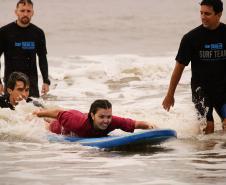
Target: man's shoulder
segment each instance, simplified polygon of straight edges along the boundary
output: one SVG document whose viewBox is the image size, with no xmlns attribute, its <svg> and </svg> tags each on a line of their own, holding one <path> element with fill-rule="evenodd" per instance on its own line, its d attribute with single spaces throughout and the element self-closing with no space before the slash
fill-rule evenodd
<svg viewBox="0 0 226 185">
<path fill-rule="evenodd" d="M 203 26 L 201 25 L 199 26 L 198 26 L 194 28 L 185 34 L 187 36 L 188 36 L 201 33 L 203 30 Z"/>
<path fill-rule="evenodd" d="M 31 22 L 29 26 L 30 28 L 31 29 L 38 32 L 43 33 L 45 32 L 41 29 L 41 28 L 36 25 L 32 23 Z"/>
<path fill-rule="evenodd" d="M 5 97 L 4 95 L 0 95 L 0 101 L 2 101 L 6 98 Z"/>
<path fill-rule="evenodd" d="M 0 95 L 0 102 L 4 102 L 8 101 L 8 99 L 6 95 Z"/>
<path fill-rule="evenodd" d="M 184 33 L 183 40 L 188 40 L 193 39 L 201 36 L 200 35 L 200 34 L 203 35 L 203 26 L 201 25 L 199 26 L 198 26 L 191 30 L 185 34 Z"/>
<path fill-rule="evenodd" d="M 10 103 L 8 97 L 5 95 L 1 95 L 0 98 L 0 107 L 3 108 L 9 108 L 13 110 L 14 108 Z"/>
<path fill-rule="evenodd" d="M 220 23 L 220 28 L 226 30 L 226 24 L 222 23 Z"/>
<path fill-rule="evenodd" d="M 6 31 L 15 27 L 16 23 L 15 25 L 15 22 L 12 22 L 8 24 L 1 27 L 0 30 L 1 31 Z"/>
</svg>

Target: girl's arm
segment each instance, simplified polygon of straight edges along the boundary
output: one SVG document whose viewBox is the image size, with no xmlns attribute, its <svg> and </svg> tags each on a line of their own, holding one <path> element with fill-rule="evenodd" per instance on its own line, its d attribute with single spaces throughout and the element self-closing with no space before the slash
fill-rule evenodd
<svg viewBox="0 0 226 185">
<path fill-rule="evenodd" d="M 143 121 L 135 121 L 135 129 L 151 129 L 156 128 L 156 125 L 152 123 L 150 123 Z"/>
<path fill-rule="evenodd" d="M 62 109 L 40 109 L 42 110 L 37 110 L 33 112 L 33 114 L 39 117 L 46 117 L 53 118 L 57 118 L 58 113 L 64 110 Z"/>
</svg>

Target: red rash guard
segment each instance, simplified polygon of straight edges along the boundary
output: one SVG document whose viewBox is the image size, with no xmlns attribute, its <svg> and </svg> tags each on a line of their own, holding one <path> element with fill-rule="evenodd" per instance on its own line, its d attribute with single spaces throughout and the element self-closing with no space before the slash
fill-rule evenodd
<svg viewBox="0 0 226 185">
<path fill-rule="evenodd" d="M 109 132 L 110 132 L 116 129 L 120 129 L 126 132 L 133 132 L 135 128 L 135 121 L 131 119 L 114 116 L 112 116 L 112 120 L 110 124 L 107 129 L 103 130 L 95 130 L 93 126 L 90 122 L 88 118 L 88 115 L 76 110 L 71 110 L 67 111 L 62 111 L 58 113 L 57 120 L 54 120 L 50 125 L 50 131 L 57 134 L 69 135 L 73 135 L 81 137 L 100 137 L 107 136 Z"/>
</svg>

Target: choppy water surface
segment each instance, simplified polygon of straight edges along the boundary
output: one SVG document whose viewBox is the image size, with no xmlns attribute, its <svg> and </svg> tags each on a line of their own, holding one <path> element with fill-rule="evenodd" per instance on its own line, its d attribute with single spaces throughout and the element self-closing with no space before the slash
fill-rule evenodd
<svg viewBox="0 0 226 185">
<path fill-rule="evenodd" d="M 1 142 L 1 176 L 0 174 L 1 184 L 76 184 L 89 184 L 93 183 L 104 184 L 191 184 L 225 184 L 225 150 L 226 146 L 225 142 L 220 139 L 214 139 L 201 141 L 197 139 L 190 139 L 173 141 L 156 147 L 149 147 L 133 151 L 102 151 L 97 149 L 87 148 L 72 144 L 48 144 L 17 142 Z"/>
</svg>

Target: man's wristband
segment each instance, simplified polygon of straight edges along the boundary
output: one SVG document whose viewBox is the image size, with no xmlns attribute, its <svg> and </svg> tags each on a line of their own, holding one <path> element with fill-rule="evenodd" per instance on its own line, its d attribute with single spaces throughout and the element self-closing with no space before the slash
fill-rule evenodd
<svg viewBox="0 0 226 185">
<path fill-rule="evenodd" d="M 43 81 L 45 82 L 43 83 L 45 83 L 49 85 L 51 84 L 50 80 L 48 79 Z"/>
</svg>

